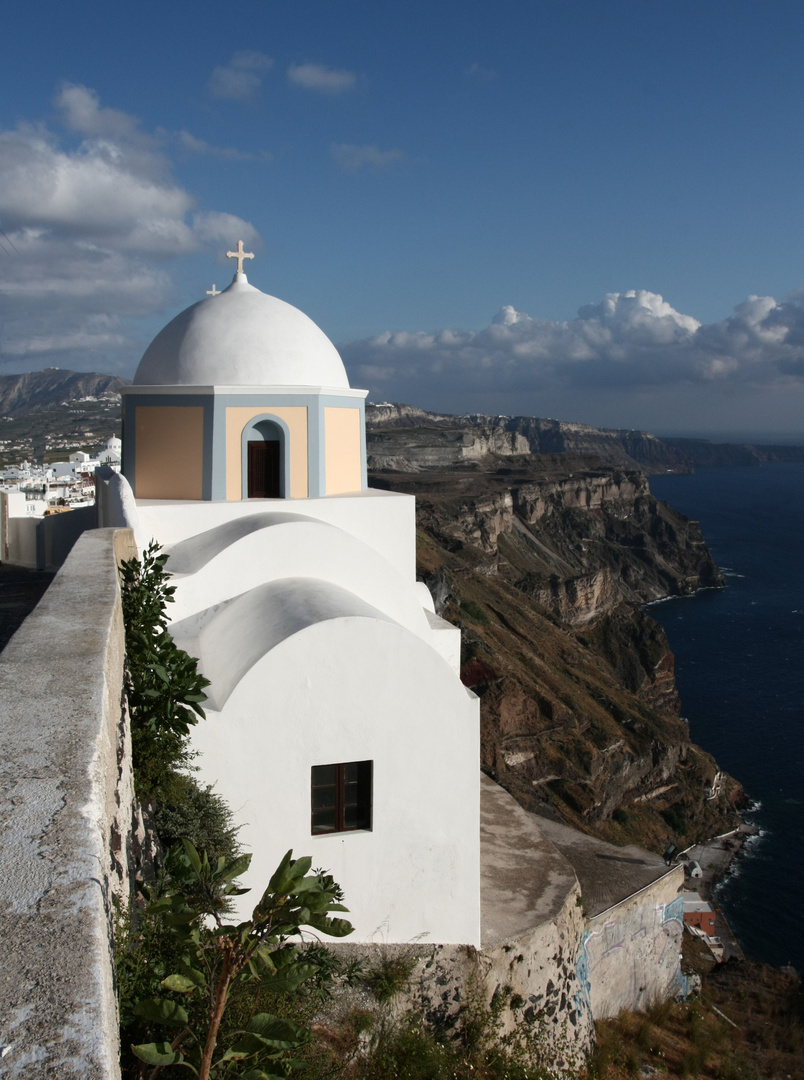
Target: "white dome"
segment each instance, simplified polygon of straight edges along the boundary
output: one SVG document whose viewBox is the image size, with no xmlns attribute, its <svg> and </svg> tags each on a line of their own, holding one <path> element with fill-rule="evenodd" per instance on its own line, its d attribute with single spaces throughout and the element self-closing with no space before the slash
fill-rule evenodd
<svg viewBox="0 0 804 1080">
<path fill-rule="evenodd" d="M 311 386 L 349 388 L 348 379 L 340 355 L 321 329 L 300 310 L 250 285 L 244 274 L 236 274 L 232 284 L 218 295 L 209 297 L 186 309 L 163 328 L 145 352 L 134 377 L 134 383 L 141 385 L 182 385 Z"/>
</svg>

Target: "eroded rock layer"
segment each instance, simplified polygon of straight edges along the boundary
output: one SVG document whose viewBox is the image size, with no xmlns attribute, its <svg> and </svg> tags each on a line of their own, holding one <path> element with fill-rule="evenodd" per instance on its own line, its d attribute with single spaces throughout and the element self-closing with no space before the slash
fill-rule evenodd
<svg viewBox="0 0 804 1080">
<path fill-rule="evenodd" d="M 616 842 L 638 842 L 656 850 L 720 830 L 733 821 L 740 788 L 732 780 L 715 799 L 707 797 L 717 766 L 712 757 L 690 743 L 687 724 L 680 718 L 671 651 L 663 631 L 642 608 L 646 602 L 723 584 L 696 524 L 652 497 L 644 473 L 572 454 L 489 456 L 449 470 L 373 474 L 372 483 L 417 495 L 420 573 L 433 593 L 439 612 L 464 628 L 463 681 L 481 696 L 482 766 L 525 806 Z"/>
</svg>

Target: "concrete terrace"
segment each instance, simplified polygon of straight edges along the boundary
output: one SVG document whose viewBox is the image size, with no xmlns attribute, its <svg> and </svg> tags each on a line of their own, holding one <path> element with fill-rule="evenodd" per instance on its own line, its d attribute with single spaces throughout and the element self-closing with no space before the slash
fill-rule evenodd
<svg viewBox="0 0 804 1080">
<path fill-rule="evenodd" d="M 619 847 L 581 833 L 567 826 L 537 815 L 529 815 L 545 837 L 571 865 L 580 883 L 587 918 L 592 918 L 673 871 L 660 856 L 635 846 Z"/>
<path fill-rule="evenodd" d="M 516 938 L 557 917 L 577 883 L 572 866 L 540 828 L 541 822 L 518 805 L 510 794 L 484 774 L 481 778 L 481 882 L 480 887 L 482 948 L 490 948 Z"/>
</svg>

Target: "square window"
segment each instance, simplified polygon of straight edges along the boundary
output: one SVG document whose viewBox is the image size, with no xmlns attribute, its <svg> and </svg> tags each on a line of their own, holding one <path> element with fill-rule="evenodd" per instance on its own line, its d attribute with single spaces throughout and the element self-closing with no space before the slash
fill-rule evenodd
<svg viewBox="0 0 804 1080">
<path fill-rule="evenodd" d="M 362 761 L 327 765 L 313 766 L 311 770 L 311 828 L 312 834 L 371 829 L 372 789 L 373 762 Z"/>
</svg>

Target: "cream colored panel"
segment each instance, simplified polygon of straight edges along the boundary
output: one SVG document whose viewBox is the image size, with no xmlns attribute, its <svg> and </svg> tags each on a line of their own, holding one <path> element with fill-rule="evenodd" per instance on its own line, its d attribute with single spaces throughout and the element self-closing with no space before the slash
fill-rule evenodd
<svg viewBox="0 0 804 1080">
<path fill-rule="evenodd" d="M 326 495 L 355 492 L 362 490 L 361 423 L 361 414 L 359 409 L 353 408 L 325 407 L 325 441 Z"/>
<path fill-rule="evenodd" d="M 135 497 L 145 499 L 201 500 L 203 496 L 203 433 L 204 411 L 202 406 L 138 406 L 135 411 Z"/>
<path fill-rule="evenodd" d="M 303 406 L 264 406 L 231 406 L 226 408 L 226 483 L 227 501 L 238 501 L 242 499 L 242 433 L 247 424 L 258 415 L 270 414 L 284 421 L 290 433 L 290 445 L 287 449 L 290 455 L 290 498 L 305 498 L 308 494 L 307 408 Z"/>
</svg>

